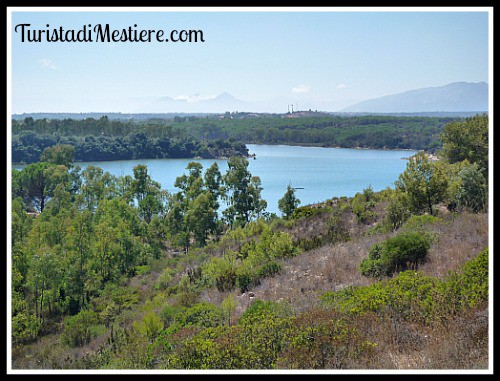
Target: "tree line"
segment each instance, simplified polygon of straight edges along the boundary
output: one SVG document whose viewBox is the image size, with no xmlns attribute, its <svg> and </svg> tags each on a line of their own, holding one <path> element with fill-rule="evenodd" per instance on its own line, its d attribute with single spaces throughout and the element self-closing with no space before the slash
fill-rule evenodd
<svg viewBox="0 0 500 381">
<path fill-rule="evenodd" d="M 55 119 L 50 120 L 27 117 L 22 121 L 13 120 L 12 129 L 12 163 L 35 163 L 46 148 L 56 145 L 70 145 L 74 147 L 74 161 L 99 161 L 168 158 L 215 158 L 235 156 L 248 156 L 248 151 L 245 144 L 234 140 L 214 139 L 209 141 L 196 138 L 181 130 L 173 131 L 171 127 L 155 123 L 143 123 L 128 121 L 110 120 L 105 116 L 98 119 L 89 118 L 81 120 L 65 119 L 61 120 Z"/>
<path fill-rule="evenodd" d="M 69 144 L 75 147 L 75 161 L 95 161 L 164 158 L 187 158 L 200 157 L 205 158 L 228 157 L 236 155 L 248 155 L 245 144 L 289 144 L 331 146 L 354 148 L 437 150 L 442 144 L 439 137 L 445 124 L 461 119 L 449 117 L 418 117 L 396 116 L 339 116 L 323 115 L 291 117 L 287 114 L 249 117 L 245 114 L 228 114 L 200 117 L 194 116 L 165 119 L 157 118 L 146 120 L 111 120 L 105 116 L 95 119 L 91 117 L 79 120 L 71 119 L 34 119 L 28 116 L 22 120 L 12 119 L 12 162 L 17 163 L 35 163 L 45 148 L 58 144 Z"/>
</svg>

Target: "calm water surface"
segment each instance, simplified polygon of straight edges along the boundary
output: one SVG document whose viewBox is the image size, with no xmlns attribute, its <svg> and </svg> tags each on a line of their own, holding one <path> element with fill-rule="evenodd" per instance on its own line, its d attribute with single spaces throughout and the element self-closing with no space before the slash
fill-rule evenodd
<svg viewBox="0 0 500 381">
<path fill-rule="evenodd" d="M 377 191 L 393 186 L 399 175 L 405 170 L 408 157 L 414 155 L 417 151 L 368 150 L 360 149 L 328 148 L 275 145 L 254 145 L 248 144 L 249 152 L 256 155 L 256 159 L 249 158 L 249 169 L 254 176 L 259 176 L 263 186 L 262 196 L 268 203 L 267 211 L 281 215 L 277 205 L 278 201 L 284 194 L 288 185 L 297 188 L 296 195 L 301 201 L 300 206 L 327 200 L 335 196 L 352 196 L 370 186 Z M 152 159 L 148 160 L 137 160 L 94 162 L 81 162 L 77 164 L 83 169 L 89 165 L 98 166 L 116 176 L 133 175 L 133 167 L 139 164 L 145 164 L 152 179 L 160 183 L 163 189 L 173 192 L 179 191 L 174 186 L 175 178 L 187 172 L 186 167 L 190 161 L 200 162 L 205 170 L 216 161 L 223 175 L 227 169 L 227 161 L 210 159 Z M 19 169 L 23 166 L 13 166 L 13 168 Z"/>
</svg>

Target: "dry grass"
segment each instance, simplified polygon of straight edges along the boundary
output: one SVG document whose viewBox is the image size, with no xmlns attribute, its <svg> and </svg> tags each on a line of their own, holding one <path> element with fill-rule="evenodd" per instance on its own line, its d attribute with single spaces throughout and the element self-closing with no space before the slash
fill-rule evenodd
<svg viewBox="0 0 500 381">
<path fill-rule="evenodd" d="M 427 263 L 421 266 L 421 271 L 428 275 L 438 277 L 446 276 L 448 272 L 461 266 L 467 261 L 475 257 L 477 253 L 481 251 L 488 246 L 488 213 L 473 214 L 464 212 L 454 218 L 450 215 L 445 219 L 446 223 L 440 223 L 432 229 L 439 235 L 439 239 L 430 249 Z"/>
</svg>

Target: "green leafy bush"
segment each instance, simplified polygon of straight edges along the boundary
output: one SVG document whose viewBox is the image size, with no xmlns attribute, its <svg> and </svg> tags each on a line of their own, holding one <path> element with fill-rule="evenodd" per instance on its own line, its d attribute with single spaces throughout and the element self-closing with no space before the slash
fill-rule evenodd
<svg viewBox="0 0 500 381">
<path fill-rule="evenodd" d="M 374 193 L 372 188 L 368 187 L 362 193 L 358 193 L 352 198 L 351 203 L 352 210 L 356 217 L 358 223 L 369 223 L 374 221 L 378 214 L 372 210 L 375 206 Z"/>
<path fill-rule="evenodd" d="M 88 310 L 81 310 L 78 314 L 64 319 L 64 328 L 61 339 L 64 343 L 72 347 L 82 346 L 90 342 L 91 339 L 98 323 L 98 316 L 94 311 Z"/>
<path fill-rule="evenodd" d="M 212 303 L 204 302 L 204 301 L 182 311 L 175 316 L 175 322 L 184 327 L 189 326 L 193 326 L 205 328 L 212 327 L 216 327 L 225 323 L 225 314 L 223 310 Z"/>
<path fill-rule="evenodd" d="M 418 265 L 426 260 L 427 254 L 430 247 L 430 239 L 427 234 L 415 232 L 406 232 L 395 236 L 381 243 L 374 244 L 370 248 L 368 258 L 361 261 L 359 268 L 362 275 L 370 277 L 392 276 L 395 272 L 418 268 Z"/>
</svg>

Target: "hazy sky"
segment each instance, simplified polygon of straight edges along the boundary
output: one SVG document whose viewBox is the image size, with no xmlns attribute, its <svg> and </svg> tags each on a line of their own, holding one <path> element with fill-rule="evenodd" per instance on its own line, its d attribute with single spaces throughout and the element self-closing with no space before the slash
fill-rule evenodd
<svg viewBox="0 0 500 381">
<path fill-rule="evenodd" d="M 439 86 L 458 81 L 474 82 L 489 81 L 488 8 L 445 8 L 438 12 L 433 8 L 392 9 L 372 8 L 363 10 L 336 8 L 264 8 L 196 8 L 180 12 L 175 8 L 130 8 L 120 12 L 118 8 L 78 8 L 77 12 L 69 8 L 24 8 L 10 8 L 11 108 L 12 113 L 35 112 L 99 112 L 110 111 L 133 112 L 136 105 L 166 96 L 174 98 L 204 99 L 227 92 L 237 98 L 248 101 L 259 101 L 284 98 L 300 101 L 329 101 L 346 106 L 359 101 L 423 87 Z M 121 29 L 136 25 L 138 30 L 146 29 L 163 30 L 166 36 L 172 30 L 202 30 L 205 42 L 178 43 L 142 42 L 22 42 L 20 30 L 16 33 L 14 29 L 17 24 L 31 24 L 30 29 L 60 29 L 78 31 L 88 24 L 92 26 L 109 24 L 111 29 Z"/>
</svg>

